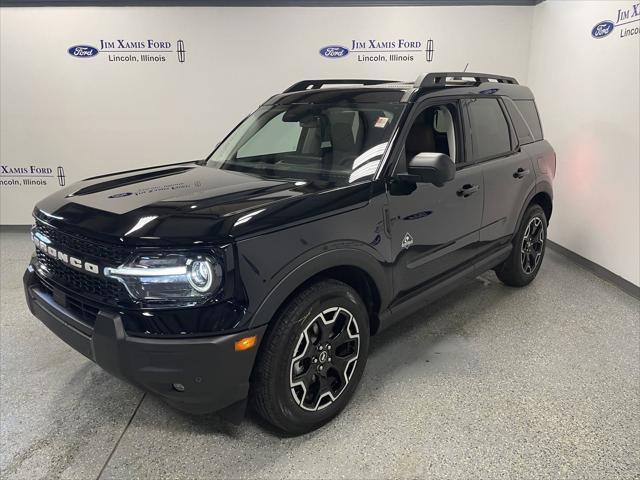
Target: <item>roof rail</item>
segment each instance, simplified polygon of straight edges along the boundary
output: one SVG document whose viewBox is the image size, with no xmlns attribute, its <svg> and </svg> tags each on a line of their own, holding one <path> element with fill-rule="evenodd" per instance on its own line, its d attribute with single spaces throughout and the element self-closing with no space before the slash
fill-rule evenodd
<svg viewBox="0 0 640 480">
<path fill-rule="evenodd" d="M 282 93 L 288 93 L 313 89 L 319 89 L 325 85 L 374 85 L 388 83 L 396 83 L 395 81 L 385 80 L 357 79 L 327 79 L 323 80 L 304 80 L 294 84 Z"/>
<path fill-rule="evenodd" d="M 473 78 L 476 82 L 481 83 L 488 82 L 492 80 L 498 83 L 518 84 L 518 82 L 515 78 L 486 73 L 460 72 L 435 72 L 431 73 L 425 74 L 419 76 L 414 83 L 414 87 L 419 88 L 425 88 L 442 87 L 447 85 L 447 79 L 455 80 L 461 80 L 464 78 Z M 450 85 L 455 83 L 449 82 Z"/>
</svg>

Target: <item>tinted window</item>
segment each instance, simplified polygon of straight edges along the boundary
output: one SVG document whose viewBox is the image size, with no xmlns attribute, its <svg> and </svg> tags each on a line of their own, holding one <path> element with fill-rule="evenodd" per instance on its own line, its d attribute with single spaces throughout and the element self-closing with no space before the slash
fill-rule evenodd
<svg viewBox="0 0 640 480">
<path fill-rule="evenodd" d="M 496 99 L 481 98 L 483 99 L 473 99 L 468 102 L 468 110 L 470 119 L 471 131 L 474 153 L 474 158 L 477 160 L 501 155 L 511 151 L 509 126 L 500 105 Z"/>
<path fill-rule="evenodd" d="M 518 108 L 522 114 L 534 136 L 534 140 L 541 140 L 543 137 L 541 125 L 539 117 L 536 106 L 533 100 L 515 100 L 516 104 Z"/>
<path fill-rule="evenodd" d="M 516 132 L 520 145 L 531 143 L 535 140 L 533 134 L 518 108 L 511 99 L 505 97 L 503 100 Z"/>
</svg>

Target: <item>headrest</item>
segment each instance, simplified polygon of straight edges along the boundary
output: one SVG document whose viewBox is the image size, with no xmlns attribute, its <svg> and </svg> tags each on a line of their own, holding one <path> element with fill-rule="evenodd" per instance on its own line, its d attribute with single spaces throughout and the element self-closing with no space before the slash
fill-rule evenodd
<svg viewBox="0 0 640 480">
<path fill-rule="evenodd" d="M 446 133 L 453 122 L 451 114 L 448 108 L 441 107 L 443 108 L 437 108 L 435 121 L 434 123 L 434 127 L 437 131 L 442 133 Z"/>
</svg>

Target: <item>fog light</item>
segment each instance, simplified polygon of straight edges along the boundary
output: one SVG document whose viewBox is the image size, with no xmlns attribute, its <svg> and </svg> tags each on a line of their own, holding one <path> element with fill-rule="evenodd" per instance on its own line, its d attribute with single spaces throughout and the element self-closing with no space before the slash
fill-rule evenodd
<svg viewBox="0 0 640 480">
<path fill-rule="evenodd" d="M 185 388 L 183 384 L 177 383 L 173 383 L 175 384 L 172 384 L 173 389 L 177 391 L 178 392 L 184 392 L 185 390 Z"/>
</svg>

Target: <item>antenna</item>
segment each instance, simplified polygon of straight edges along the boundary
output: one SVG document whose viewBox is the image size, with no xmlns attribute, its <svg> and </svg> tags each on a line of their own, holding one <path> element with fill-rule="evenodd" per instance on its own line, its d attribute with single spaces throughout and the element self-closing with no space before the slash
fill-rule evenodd
<svg viewBox="0 0 640 480">
<path fill-rule="evenodd" d="M 468 67 L 469 63 L 467 63 L 463 71 L 464 72 L 466 72 Z"/>
</svg>

